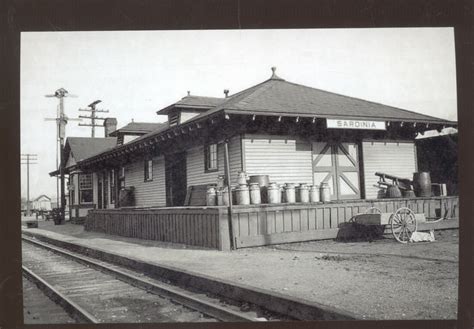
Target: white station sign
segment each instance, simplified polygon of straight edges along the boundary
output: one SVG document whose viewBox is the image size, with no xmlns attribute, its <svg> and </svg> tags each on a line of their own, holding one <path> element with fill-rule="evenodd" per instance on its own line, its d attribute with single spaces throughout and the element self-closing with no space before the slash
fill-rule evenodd
<svg viewBox="0 0 474 329">
<path fill-rule="evenodd" d="M 336 119 L 326 119 L 327 123 L 327 128 L 348 129 L 354 129 L 377 130 L 386 130 L 386 125 L 385 121 L 374 121 L 358 120 Z"/>
</svg>

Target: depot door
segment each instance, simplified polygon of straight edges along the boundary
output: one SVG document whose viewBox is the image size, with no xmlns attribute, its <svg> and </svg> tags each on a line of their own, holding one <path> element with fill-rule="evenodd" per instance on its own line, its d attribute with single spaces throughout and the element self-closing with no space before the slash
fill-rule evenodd
<svg viewBox="0 0 474 329">
<path fill-rule="evenodd" d="M 166 205 L 170 207 L 173 206 L 183 206 L 185 201 L 187 188 L 186 173 L 186 153 L 183 152 L 181 153 L 170 154 L 165 156 L 165 176 L 166 198 Z"/>
<path fill-rule="evenodd" d="M 312 142 L 312 149 L 314 184 L 319 185 L 323 182 L 328 183 L 331 190 L 331 200 L 352 199 L 360 199 L 360 189 L 359 166 L 358 156 L 359 148 L 357 143 L 337 142 Z"/>
</svg>

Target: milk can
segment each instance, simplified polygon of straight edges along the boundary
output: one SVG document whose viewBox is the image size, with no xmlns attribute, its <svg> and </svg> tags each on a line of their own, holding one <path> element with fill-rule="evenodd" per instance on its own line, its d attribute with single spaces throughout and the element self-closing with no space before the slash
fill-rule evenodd
<svg viewBox="0 0 474 329">
<path fill-rule="evenodd" d="M 320 201 L 324 202 L 328 202 L 331 200 L 330 193 L 330 188 L 328 183 L 324 183 L 323 181 L 320 186 Z"/>
<path fill-rule="evenodd" d="M 273 204 L 275 204 L 280 203 L 281 197 L 281 191 L 279 186 L 275 183 L 269 183 L 269 185 L 267 189 L 267 197 L 268 203 Z"/>
<path fill-rule="evenodd" d="M 222 190 L 222 197 L 223 205 L 228 206 L 229 206 L 229 190 L 227 186 L 225 186 Z"/>
<path fill-rule="evenodd" d="M 311 185 L 310 189 L 309 190 L 309 198 L 310 202 L 319 202 L 320 200 L 320 190 L 318 185 Z"/>
<path fill-rule="evenodd" d="M 253 204 L 260 204 L 261 202 L 261 196 L 260 187 L 258 183 L 250 183 L 250 203 Z"/>
<path fill-rule="evenodd" d="M 231 186 L 231 192 L 232 200 L 232 204 L 236 205 L 238 204 L 237 197 L 237 190 L 236 192 L 237 187 L 235 186 Z"/>
<path fill-rule="evenodd" d="M 285 202 L 290 203 L 295 203 L 295 184 L 289 183 L 287 183 L 285 187 Z"/>
<path fill-rule="evenodd" d="M 267 188 L 269 184 L 269 176 L 267 175 L 251 175 L 253 176 L 249 176 L 249 183 L 258 183 L 260 188 L 261 194 L 261 203 L 268 203 L 267 198 Z"/>
<path fill-rule="evenodd" d="M 214 187 L 210 187 L 207 189 L 206 198 L 206 205 L 209 206 L 215 206 L 216 204 L 216 190 Z"/>
<path fill-rule="evenodd" d="M 247 183 L 247 176 L 245 172 L 244 171 L 240 171 L 238 172 L 237 183 L 239 185 L 246 185 Z"/>
<path fill-rule="evenodd" d="M 217 182 L 217 188 L 218 190 L 224 187 L 224 175 L 218 175 Z"/>
<path fill-rule="evenodd" d="M 301 183 L 299 187 L 297 189 L 297 201 L 303 203 L 308 203 L 309 201 L 309 189 L 307 184 L 305 183 Z"/>
<path fill-rule="evenodd" d="M 240 184 L 236 189 L 237 203 L 239 205 L 246 205 L 250 204 L 250 200 L 249 189 L 247 185 Z"/>
<path fill-rule="evenodd" d="M 217 195 L 217 205 L 221 206 L 224 205 L 223 194 L 223 187 L 219 188 L 218 188 L 216 193 Z"/>
</svg>

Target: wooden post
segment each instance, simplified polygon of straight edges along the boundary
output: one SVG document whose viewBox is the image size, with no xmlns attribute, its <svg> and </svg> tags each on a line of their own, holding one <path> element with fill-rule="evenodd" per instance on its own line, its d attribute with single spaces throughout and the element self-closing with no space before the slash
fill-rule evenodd
<svg viewBox="0 0 474 329">
<path fill-rule="evenodd" d="M 226 139 L 224 143 L 224 148 L 225 152 L 224 156 L 225 164 L 225 173 L 226 183 L 228 190 L 228 200 L 229 204 L 228 209 L 229 233 L 230 237 L 230 246 L 231 250 L 235 249 L 235 246 L 233 238 L 232 214 L 232 193 L 231 186 L 229 158 L 228 143 L 228 139 Z"/>
<path fill-rule="evenodd" d="M 21 162 L 21 164 L 26 164 L 27 168 L 27 195 L 26 214 L 28 216 L 30 216 L 31 212 L 30 198 L 29 187 L 29 166 L 33 164 L 37 164 L 34 162 L 30 162 L 33 160 L 38 160 L 36 154 L 21 154 L 21 161 L 27 161 L 25 162 Z"/>
<path fill-rule="evenodd" d="M 27 191 L 27 207 L 26 216 L 30 216 L 30 210 L 31 212 L 30 205 L 30 201 L 29 184 L 29 172 L 30 158 L 28 153 L 27 156 Z"/>
</svg>

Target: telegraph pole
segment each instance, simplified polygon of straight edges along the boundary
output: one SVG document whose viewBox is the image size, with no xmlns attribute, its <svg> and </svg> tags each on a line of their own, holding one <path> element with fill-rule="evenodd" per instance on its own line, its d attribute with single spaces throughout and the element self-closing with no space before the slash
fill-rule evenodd
<svg viewBox="0 0 474 329">
<path fill-rule="evenodd" d="M 59 132 L 61 119 L 60 116 L 60 109 L 59 111 L 60 106 L 58 104 L 57 110 L 57 114 L 56 118 L 46 118 L 43 120 L 48 121 L 55 121 L 57 125 L 56 147 L 56 169 L 59 170 L 59 160 L 60 156 L 59 151 L 60 141 Z M 59 185 L 60 180 L 58 175 L 56 175 L 57 189 L 57 203 L 59 206 L 60 202 L 60 183 Z M 65 116 L 66 120 L 69 121 L 82 121 L 82 119 L 69 118 Z"/>
<path fill-rule="evenodd" d="M 59 104 L 57 107 L 57 111 L 56 118 L 45 118 L 45 121 L 55 121 L 57 125 L 56 128 L 57 132 L 56 137 L 56 169 L 59 170 L 59 119 L 60 121 L 59 112 Z M 61 204 L 59 199 L 60 197 L 59 182 L 59 177 L 60 176 L 56 175 L 57 195 L 56 193 L 57 199 L 56 197 L 57 205 Z"/>
<path fill-rule="evenodd" d="M 59 161 L 60 185 L 60 196 L 61 203 L 60 201 L 61 222 L 64 222 L 65 218 L 65 208 L 66 202 L 65 193 L 64 170 L 64 156 L 63 152 L 64 146 L 65 130 L 68 119 L 64 112 L 64 97 L 76 97 L 76 96 L 69 94 L 68 91 L 63 88 L 59 88 L 61 89 L 56 90 L 54 94 L 50 95 L 45 95 L 45 97 L 55 97 L 59 99 L 58 117 L 53 119 L 46 119 L 49 120 L 56 120 L 58 129 L 57 132 L 59 144 L 59 155 L 60 161 Z"/>
<path fill-rule="evenodd" d="M 100 112 L 102 113 L 106 113 L 110 112 L 108 110 L 104 110 L 96 109 L 96 105 L 100 103 L 101 101 L 102 100 L 97 100 L 88 105 L 88 108 L 84 109 L 79 109 L 79 111 L 91 112 L 90 116 L 87 116 L 79 115 L 79 118 L 90 119 L 91 119 L 91 123 L 89 124 L 79 124 L 79 126 L 89 126 L 92 128 L 91 131 L 91 137 L 95 138 L 95 127 L 103 127 L 103 124 L 96 124 L 96 120 L 105 120 L 105 118 L 98 117 L 97 118 L 96 113 Z"/>
<path fill-rule="evenodd" d="M 31 154 L 27 153 L 25 154 L 21 154 L 21 164 L 25 164 L 27 167 L 27 213 L 26 211 L 27 216 L 30 216 L 30 203 L 29 184 L 29 166 L 32 164 L 37 164 L 37 162 L 30 162 L 33 161 L 37 161 L 37 154 Z"/>
</svg>

